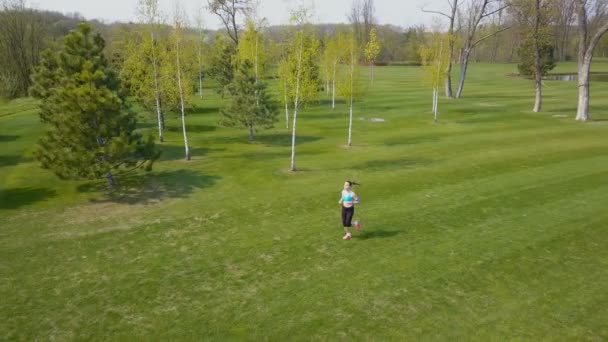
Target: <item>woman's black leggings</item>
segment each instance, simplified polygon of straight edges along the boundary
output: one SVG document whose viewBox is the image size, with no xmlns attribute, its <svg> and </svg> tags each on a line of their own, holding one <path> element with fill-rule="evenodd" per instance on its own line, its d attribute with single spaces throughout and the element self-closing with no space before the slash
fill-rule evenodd
<svg viewBox="0 0 608 342">
<path fill-rule="evenodd" d="M 352 220 L 354 213 L 354 206 L 349 208 L 347 208 L 343 206 L 342 209 L 342 222 L 344 227 L 351 227 L 352 225 Z"/>
</svg>

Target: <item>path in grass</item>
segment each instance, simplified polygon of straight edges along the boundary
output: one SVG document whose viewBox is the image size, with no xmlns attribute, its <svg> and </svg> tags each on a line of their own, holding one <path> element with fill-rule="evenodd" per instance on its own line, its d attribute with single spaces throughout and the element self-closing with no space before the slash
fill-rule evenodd
<svg viewBox="0 0 608 342">
<path fill-rule="evenodd" d="M 576 83 L 547 82 L 545 113 L 531 114 L 533 82 L 507 77 L 514 65 L 473 65 L 462 101 L 440 100 L 440 122 L 432 124 L 431 90 L 421 87 L 419 69 L 408 67 L 378 68 L 376 84 L 355 108 L 354 147 L 346 149 L 347 109 L 343 103 L 333 112 L 326 102 L 302 111 L 299 117 L 298 174 L 288 173 L 290 136 L 281 121 L 274 130 L 259 133 L 256 143 L 247 143 L 247 132 L 216 127 L 219 99 L 212 95 L 187 117 L 194 160 L 184 161 L 177 115 L 170 118 L 162 157 L 151 174 L 139 179 L 140 184 L 120 197 L 109 197 L 95 190 L 98 185 L 87 182 L 62 182 L 39 168 L 32 156 L 41 129 L 32 101 L 22 100 L 0 105 L 0 309 L 0 339 L 190 339 L 263 338 L 278 339 L 396 339 L 424 337 L 431 339 L 608 339 L 608 295 L 605 290 L 608 279 L 608 156 L 606 84 L 593 84 L 591 114 L 600 120 L 586 124 L 574 123 Z M 359 181 L 362 204 L 357 213 L 364 227 L 350 242 L 343 242 L 337 202 L 342 182 L 348 178 Z M 154 131 L 153 120 L 143 116 L 142 127 Z M 383 124 L 358 118 L 385 118 Z M 575 68 L 567 64 L 561 71 Z"/>
</svg>

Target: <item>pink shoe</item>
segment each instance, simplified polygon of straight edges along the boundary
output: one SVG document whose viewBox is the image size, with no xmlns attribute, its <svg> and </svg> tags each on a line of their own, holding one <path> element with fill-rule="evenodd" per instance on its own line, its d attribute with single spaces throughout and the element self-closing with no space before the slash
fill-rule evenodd
<svg viewBox="0 0 608 342">
<path fill-rule="evenodd" d="M 347 233 L 343 238 L 343 240 L 350 240 L 352 237 L 351 233 Z"/>
<path fill-rule="evenodd" d="M 357 221 L 359 220 L 355 221 L 354 226 L 355 224 L 355 228 L 358 232 L 361 228 L 361 225 L 359 221 Z"/>
</svg>

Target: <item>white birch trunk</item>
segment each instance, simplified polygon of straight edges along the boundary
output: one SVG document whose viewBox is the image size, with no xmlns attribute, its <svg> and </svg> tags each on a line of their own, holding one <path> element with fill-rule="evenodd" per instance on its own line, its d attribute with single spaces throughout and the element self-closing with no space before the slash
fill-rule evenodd
<svg viewBox="0 0 608 342">
<path fill-rule="evenodd" d="M 163 131 L 163 121 L 161 108 L 160 103 L 160 95 L 158 70 L 155 49 L 155 42 L 154 33 L 151 33 L 152 45 L 152 60 L 154 77 L 155 93 L 155 97 L 157 114 L 159 135 L 159 142 L 164 142 Z"/>
<path fill-rule="evenodd" d="M 334 62 L 333 73 L 333 81 L 332 100 L 332 109 L 335 109 L 336 88 L 336 77 L 337 61 Z"/>
<path fill-rule="evenodd" d="M 534 58 L 535 88 L 535 102 L 534 106 L 533 111 L 537 113 L 541 111 L 542 107 L 542 65 L 540 47 L 539 36 L 540 24 L 541 26 L 540 17 L 541 16 L 540 9 L 540 0 L 535 0 L 534 28 L 533 37 Z"/>
<path fill-rule="evenodd" d="M 466 49 L 463 55 L 460 73 L 458 88 L 456 94 L 456 98 L 460 98 L 463 91 L 467 71 L 470 57 L 471 50 L 470 49 Z"/>
<path fill-rule="evenodd" d="M 351 94 L 350 105 L 349 123 L 348 140 L 348 146 L 352 146 L 352 134 L 353 116 L 353 99 Z"/>
<path fill-rule="evenodd" d="M 182 127 L 184 140 L 186 160 L 191 160 L 190 152 L 187 135 L 185 117 L 185 110 L 184 95 L 181 80 L 181 72 L 180 57 L 180 53 L 179 38 L 176 38 L 176 58 L 177 70 L 178 88 L 180 97 L 181 111 Z"/>
<path fill-rule="evenodd" d="M 289 111 L 288 106 L 287 87 L 287 83 L 285 80 L 284 85 L 284 98 L 285 108 L 285 112 L 286 122 L 285 120 L 286 125 L 286 129 L 289 130 Z"/>
<path fill-rule="evenodd" d="M 437 89 L 433 88 L 433 92 L 432 105 L 432 110 L 433 114 L 435 112 L 436 98 L 436 90 Z"/>
<path fill-rule="evenodd" d="M 438 106 L 439 90 L 437 86 L 434 91 L 435 96 L 434 97 L 434 104 L 433 108 L 434 112 L 434 122 L 437 122 L 438 116 Z"/>
<path fill-rule="evenodd" d="M 302 34 L 301 39 L 298 60 L 298 65 L 296 83 L 296 89 L 294 103 L 294 109 L 292 129 L 292 149 L 290 171 L 296 171 L 296 156 L 295 152 L 296 136 L 296 131 L 297 115 L 299 103 L 299 99 L 301 71 L 302 66 L 303 44 L 303 36 Z"/>
<path fill-rule="evenodd" d="M 203 97 L 203 84 L 202 65 L 202 51 L 201 42 L 199 42 L 198 55 L 198 62 L 199 74 L 198 72 L 199 80 L 199 98 L 202 99 Z"/>
</svg>

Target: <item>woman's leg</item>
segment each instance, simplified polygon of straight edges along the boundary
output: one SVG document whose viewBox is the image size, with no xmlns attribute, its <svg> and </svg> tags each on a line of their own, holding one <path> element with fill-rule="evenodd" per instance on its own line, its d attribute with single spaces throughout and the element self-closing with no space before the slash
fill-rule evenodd
<svg viewBox="0 0 608 342">
<path fill-rule="evenodd" d="M 351 234 L 349 230 L 352 225 L 352 219 L 354 212 L 354 207 L 350 207 L 352 208 L 345 208 L 345 218 L 343 223 L 345 232 L 346 232 L 346 236 L 345 237 L 349 238 Z"/>
<path fill-rule="evenodd" d="M 347 226 L 347 221 L 348 209 L 344 207 L 342 207 L 342 213 L 341 211 L 342 217 L 342 225 L 344 229 L 345 233 L 349 233 Z"/>
</svg>

